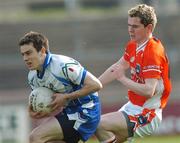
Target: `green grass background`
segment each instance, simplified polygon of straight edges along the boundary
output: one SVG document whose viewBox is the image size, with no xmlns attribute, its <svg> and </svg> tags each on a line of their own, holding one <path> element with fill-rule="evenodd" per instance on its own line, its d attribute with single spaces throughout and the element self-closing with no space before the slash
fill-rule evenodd
<svg viewBox="0 0 180 143">
<path fill-rule="evenodd" d="M 180 143 L 180 133 L 179 135 L 175 135 L 171 136 L 170 135 L 164 136 L 154 136 L 142 138 L 136 138 L 133 143 Z M 94 138 L 91 139 L 86 142 L 87 143 L 100 143 Z M 18 142 L 11 140 L 7 141 L 7 140 L 5 141 L 0 141 L 0 143 L 18 143 Z M 129 143 L 127 142 L 126 142 L 124 143 Z M 82 143 L 81 141 L 80 143 Z"/>
<path fill-rule="evenodd" d="M 175 135 L 177 136 L 154 136 L 142 138 L 136 138 L 133 143 L 180 143 L 180 135 Z M 94 139 L 92 139 L 86 142 L 87 143 L 98 143 L 98 141 Z M 124 142 L 127 143 L 129 142 Z"/>
</svg>

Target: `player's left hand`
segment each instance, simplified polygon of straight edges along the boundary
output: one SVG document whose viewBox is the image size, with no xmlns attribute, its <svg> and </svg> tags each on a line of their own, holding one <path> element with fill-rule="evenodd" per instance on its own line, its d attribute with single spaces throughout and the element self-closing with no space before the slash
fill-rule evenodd
<svg viewBox="0 0 180 143">
<path fill-rule="evenodd" d="M 67 104 L 67 99 L 65 98 L 66 94 L 55 93 L 53 96 L 53 100 L 51 104 L 49 106 L 51 107 L 52 111 L 54 111 L 61 108 L 66 106 Z"/>
</svg>

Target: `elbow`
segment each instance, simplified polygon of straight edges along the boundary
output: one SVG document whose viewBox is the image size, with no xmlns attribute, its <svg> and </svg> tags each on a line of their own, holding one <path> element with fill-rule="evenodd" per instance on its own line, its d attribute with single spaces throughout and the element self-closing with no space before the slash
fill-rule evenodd
<svg viewBox="0 0 180 143">
<path fill-rule="evenodd" d="M 98 91 L 102 89 L 103 87 L 102 83 L 99 81 L 94 85 L 94 91 Z"/>
<path fill-rule="evenodd" d="M 146 89 L 145 95 L 147 98 L 151 98 L 154 94 L 156 92 L 152 89 L 148 89 L 147 91 Z"/>
<path fill-rule="evenodd" d="M 100 83 L 99 88 L 100 91 L 103 87 L 102 83 Z"/>
<path fill-rule="evenodd" d="M 150 98 L 154 95 L 152 94 L 146 94 L 145 96 L 149 99 Z"/>
<path fill-rule="evenodd" d="M 96 87 L 96 91 L 98 91 L 102 89 L 103 87 L 102 83 L 100 82 L 99 81 Z"/>
</svg>

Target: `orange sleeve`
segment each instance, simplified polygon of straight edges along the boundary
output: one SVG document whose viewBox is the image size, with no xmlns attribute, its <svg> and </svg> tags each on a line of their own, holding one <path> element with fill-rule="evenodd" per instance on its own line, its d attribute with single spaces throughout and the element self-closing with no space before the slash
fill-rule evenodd
<svg viewBox="0 0 180 143">
<path fill-rule="evenodd" d="M 143 68 L 143 77 L 146 78 L 155 78 L 159 79 L 161 76 L 163 66 L 164 58 L 165 58 L 164 55 L 164 50 L 162 46 L 160 45 L 162 44 L 155 44 L 151 43 L 147 49 L 148 50 L 144 53 Z"/>
<path fill-rule="evenodd" d="M 126 46 L 125 51 L 123 56 L 126 61 L 129 62 L 130 60 L 130 56 L 131 58 L 132 54 L 135 50 L 136 45 L 135 42 L 129 41 Z"/>
</svg>

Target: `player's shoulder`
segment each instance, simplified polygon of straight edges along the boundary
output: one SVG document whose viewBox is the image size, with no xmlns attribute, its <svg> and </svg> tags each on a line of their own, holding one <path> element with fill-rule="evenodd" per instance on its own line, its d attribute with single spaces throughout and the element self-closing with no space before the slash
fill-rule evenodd
<svg viewBox="0 0 180 143">
<path fill-rule="evenodd" d="M 131 40 L 127 42 L 126 47 L 126 52 L 131 52 L 135 50 L 136 48 L 136 42 L 132 40 Z"/>
<path fill-rule="evenodd" d="M 156 37 L 152 37 L 152 40 L 158 43 L 159 42 L 161 41 Z"/>
<path fill-rule="evenodd" d="M 164 48 L 161 42 L 158 38 L 152 37 L 149 41 L 145 49 L 145 52 L 144 53 L 146 57 L 151 57 L 151 58 L 156 56 L 157 57 L 163 57 L 164 55 Z"/>
<path fill-rule="evenodd" d="M 126 47 L 132 46 L 136 46 L 136 42 L 133 40 L 129 40 L 131 41 L 128 41 L 126 45 L 128 46 Z"/>
<path fill-rule="evenodd" d="M 152 37 L 149 41 L 151 45 L 152 44 L 154 46 L 159 46 L 157 45 L 162 46 L 161 40 L 156 37 Z"/>
<path fill-rule="evenodd" d="M 74 65 L 78 65 L 78 67 L 81 67 L 80 63 L 74 59 L 70 57 L 63 55 L 52 55 L 52 60 L 50 66 L 50 68 L 51 72 L 58 76 L 58 75 L 60 76 L 64 75 L 64 72 L 70 68 L 68 67 L 73 67 Z"/>
<path fill-rule="evenodd" d="M 76 60 L 70 57 L 63 55 L 52 54 L 52 64 L 59 65 L 57 64 L 61 65 L 65 65 L 67 63 L 78 63 Z"/>
<path fill-rule="evenodd" d="M 148 45 L 150 50 L 152 50 L 157 52 L 158 51 L 162 51 L 160 52 L 164 51 L 164 48 L 161 42 L 158 38 L 154 37 L 152 37 L 149 42 L 150 42 Z"/>
</svg>

